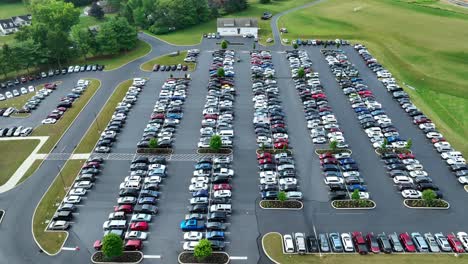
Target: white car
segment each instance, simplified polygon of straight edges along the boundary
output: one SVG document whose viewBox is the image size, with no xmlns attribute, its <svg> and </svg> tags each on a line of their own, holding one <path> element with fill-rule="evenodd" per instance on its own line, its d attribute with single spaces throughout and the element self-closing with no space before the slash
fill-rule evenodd
<svg viewBox="0 0 468 264">
<path fill-rule="evenodd" d="M 20 93 L 15 89 L 13 90 L 12 91 L 12 92 L 15 97 L 20 95 Z"/>
<path fill-rule="evenodd" d="M 327 142 L 327 139 L 325 137 L 321 136 L 317 137 L 316 137 L 312 139 L 312 142 L 315 144 L 323 144 Z"/>
<path fill-rule="evenodd" d="M 6 97 L 2 94 L 0 94 L 0 101 L 6 100 Z"/>
<path fill-rule="evenodd" d="M 370 194 L 367 192 L 359 192 L 359 195 L 360 199 L 368 199 L 370 198 Z"/>
<path fill-rule="evenodd" d="M 466 250 L 468 250 L 468 234 L 465 232 L 458 232 L 457 235 L 457 237 L 460 241 L 465 249 Z"/>
<path fill-rule="evenodd" d="M 52 118 L 45 118 L 47 119 L 42 120 L 42 124 L 54 124 L 58 121 L 56 119 Z"/>
<path fill-rule="evenodd" d="M 183 250 L 186 251 L 194 251 L 195 247 L 200 243 L 197 241 L 188 241 L 190 242 L 185 242 L 183 245 Z"/>
<path fill-rule="evenodd" d="M 69 193 L 69 195 L 71 195 L 82 196 L 86 194 L 87 190 L 83 188 L 74 188 L 76 189 L 71 189 Z"/>
<path fill-rule="evenodd" d="M 13 98 L 13 94 L 9 91 L 8 90 L 5 94 L 6 98 L 11 99 L 9 98 Z"/>
<path fill-rule="evenodd" d="M 455 158 L 450 158 L 446 160 L 446 162 L 448 165 L 461 164 L 465 164 L 466 162 L 466 160 L 464 158 L 460 157 L 453 157 Z"/>
<path fill-rule="evenodd" d="M 21 94 L 27 94 L 28 92 L 28 90 L 24 87 L 23 86 L 20 90 Z"/>
<path fill-rule="evenodd" d="M 284 244 L 286 253 L 294 253 L 294 244 L 292 236 L 288 234 L 287 234 L 283 236 Z"/>
<path fill-rule="evenodd" d="M 395 184 L 408 183 L 413 183 L 413 181 L 410 177 L 404 176 L 395 176 L 393 179 L 393 180 Z"/>
<path fill-rule="evenodd" d="M 343 177 L 358 177 L 360 176 L 360 172 L 358 171 L 345 171 L 347 172 L 343 172 Z"/>
<path fill-rule="evenodd" d="M 194 184 L 199 183 L 203 183 L 208 184 L 209 182 L 209 178 L 207 177 L 194 177 L 191 179 L 191 183 Z"/>
<path fill-rule="evenodd" d="M 130 231 L 125 233 L 125 239 L 145 240 L 147 239 L 147 232 L 135 231 Z"/>
<path fill-rule="evenodd" d="M 450 143 L 443 141 L 444 142 L 440 142 L 434 143 L 434 147 L 436 148 L 439 153 L 447 151 L 451 151 L 452 149 L 451 145 L 450 144 Z"/>
<path fill-rule="evenodd" d="M 410 171 L 409 174 L 411 177 L 424 177 L 428 176 L 428 173 L 426 171 L 422 170 L 413 170 L 415 171 Z"/>
<path fill-rule="evenodd" d="M 202 239 L 203 237 L 203 233 L 201 232 L 192 231 L 190 232 L 185 232 L 184 235 L 184 240 L 191 241 L 198 241 Z"/>
<path fill-rule="evenodd" d="M 458 181 L 459 183 L 464 185 L 468 185 L 468 176 L 460 176 L 462 177 L 458 177 Z"/>
<path fill-rule="evenodd" d="M 324 182 L 324 183 L 328 185 L 331 184 L 343 184 L 344 182 L 344 180 L 342 178 L 333 176 L 328 176 L 330 177 L 325 177 Z"/>
<path fill-rule="evenodd" d="M 193 172 L 193 176 L 196 177 L 207 177 L 211 176 L 211 171 L 209 170 L 205 170 L 199 169 L 201 170 L 196 170 Z"/>
<path fill-rule="evenodd" d="M 202 204 L 208 204 L 208 197 L 194 197 L 189 200 L 189 202 L 191 205 Z"/>
<path fill-rule="evenodd" d="M 404 198 L 411 199 L 420 199 L 422 196 L 421 192 L 416 190 L 410 189 L 408 190 L 403 190 L 401 193 L 401 194 Z"/>
<path fill-rule="evenodd" d="M 349 233 L 341 233 L 341 239 L 343 243 L 343 247 L 345 252 L 353 252 L 354 250 L 353 241 L 352 243 L 351 237 Z"/>
<path fill-rule="evenodd" d="M 214 171 L 213 176 L 224 176 L 233 177 L 234 175 L 234 170 L 232 169 L 225 168 L 221 168 L 219 169 Z"/>
<path fill-rule="evenodd" d="M 403 158 L 402 163 L 406 165 L 413 164 L 420 164 L 419 160 L 413 159 L 404 159 Z"/>
<path fill-rule="evenodd" d="M 420 164 L 408 164 L 410 165 L 406 165 L 406 169 L 410 171 L 419 170 L 423 170 L 423 166 Z"/>
<path fill-rule="evenodd" d="M 78 181 L 80 182 L 76 182 L 73 186 L 73 188 L 80 188 L 91 189 L 94 185 L 95 184 L 90 181 Z"/>
<path fill-rule="evenodd" d="M 277 177 L 277 172 L 271 171 L 263 171 L 259 173 L 259 175 L 261 178 L 268 177 L 273 178 Z"/>
<path fill-rule="evenodd" d="M 31 85 L 32 86 L 28 86 L 28 91 L 30 92 L 34 92 L 35 91 L 35 87 Z"/>
<path fill-rule="evenodd" d="M 342 152 L 340 153 L 334 154 L 334 156 L 336 159 L 340 159 L 347 158 L 351 157 L 351 154 L 348 152 Z"/>
<path fill-rule="evenodd" d="M 428 132 L 426 135 L 426 136 L 428 139 L 437 138 L 441 138 L 444 136 L 440 133 L 436 132 Z"/>
<path fill-rule="evenodd" d="M 264 177 L 266 178 L 261 178 L 260 180 L 260 184 L 277 184 L 277 180 L 278 179 L 274 178 Z"/>
<path fill-rule="evenodd" d="M 162 177 L 158 176 L 153 176 L 145 178 L 144 183 L 160 183 L 162 181 Z"/>
<path fill-rule="evenodd" d="M 208 190 L 208 185 L 204 183 L 194 183 L 196 184 L 191 184 L 189 187 L 189 191 L 192 192 L 194 192 L 204 190 Z"/>
<path fill-rule="evenodd" d="M 80 196 L 72 195 L 70 196 L 68 196 L 63 199 L 64 204 L 65 203 L 69 203 L 74 204 L 80 203 L 81 199 L 81 197 Z"/>
<path fill-rule="evenodd" d="M 214 198 L 230 198 L 232 194 L 230 190 L 218 190 L 213 193 Z"/>
<path fill-rule="evenodd" d="M 279 180 L 279 184 L 282 185 L 291 185 L 289 184 L 296 185 L 297 183 L 297 179 L 295 178 L 289 177 L 287 178 L 282 178 Z"/>
<path fill-rule="evenodd" d="M 448 152 L 445 152 L 441 154 L 441 156 L 443 159 L 447 159 L 457 157 L 462 157 L 462 153 L 458 151 L 452 151 Z"/>
</svg>

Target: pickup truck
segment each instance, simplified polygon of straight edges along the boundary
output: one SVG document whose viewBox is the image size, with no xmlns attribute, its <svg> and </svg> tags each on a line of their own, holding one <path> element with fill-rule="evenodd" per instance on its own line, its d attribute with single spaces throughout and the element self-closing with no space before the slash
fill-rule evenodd
<svg viewBox="0 0 468 264">
<path fill-rule="evenodd" d="M 180 223 L 180 227 L 182 230 L 183 231 L 203 231 L 205 228 L 205 222 L 203 221 L 192 219 L 188 220 L 184 220 Z"/>
</svg>

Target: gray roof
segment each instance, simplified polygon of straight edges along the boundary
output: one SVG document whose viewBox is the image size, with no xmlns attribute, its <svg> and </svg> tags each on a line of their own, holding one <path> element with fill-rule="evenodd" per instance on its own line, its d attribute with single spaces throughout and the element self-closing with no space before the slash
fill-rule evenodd
<svg viewBox="0 0 468 264">
<path fill-rule="evenodd" d="M 10 18 L 8 19 L 2 19 L 0 20 L 0 24 L 3 29 L 9 29 L 16 28 L 16 25 L 14 24 L 12 19 Z"/>
<path fill-rule="evenodd" d="M 257 28 L 258 26 L 258 22 L 256 18 L 218 18 L 217 21 L 217 26 L 218 28 L 223 27 L 252 27 Z"/>
</svg>

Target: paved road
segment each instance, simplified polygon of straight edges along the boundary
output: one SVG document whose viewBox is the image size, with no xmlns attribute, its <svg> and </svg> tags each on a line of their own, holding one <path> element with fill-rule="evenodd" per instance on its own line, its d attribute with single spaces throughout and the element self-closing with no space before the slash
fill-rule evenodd
<svg viewBox="0 0 468 264">
<path fill-rule="evenodd" d="M 236 86 L 238 94 L 235 104 L 235 131 L 234 166 L 235 172 L 233 202 L 234 213 L 230 219 L 230 229 L 228 251 L 232 256 L 247 256 L 248 260 L 235 263 L 269 263 L 259 248 L 259 236 L 272 230 L 284 233 L 298 231 L 312 233 L 314 226 L 320 232 L 361 230 L 374 232 L 427 231 L 456 231 L 466 228 L 466 212 L 464 202 L 466 195 L 424 136 L 385 91 L 372 72 L 368 70 L 352 48 L 344 47 L 350 59 L 360 71 L 363 78 L 383 105 L 402 135 L 413 138 L 413 150 L 434 179 L 441 187 L 452 206 L 450 210 L 433 211 L 411 210 L 402 206 L 401 199 L 386 175 L 382 164 L 374 153 L 371 145 L 356 121 L 349 104 L 337 85 L 317 47 L 306 47 L 314 64 L 314 69 L 319 72 L 334 111 L 366 179 L 371 193 L 378 206 L 375 210 L 346 212 L 333 210 L 328 203 L 327 192 L 320 174 L 317 156 L 313 153 L 314 147 L 311 143 L 298 96 L 291 80 L 285 54 L 277 52 L 287 48 L 280 45 L 280 37 L 275 25 L 278 17 L 288 11 L 274 16 L 272 22 L 276 45 L 268 48 L 273 51 L 273 60 L 277 73 L 280 91 L 299 174 L 300 185 L 305 197 L 304 211 L 265 211 L 258 207 L 258 181 L 255 157 L 255 141 L 251 120 L 253 113 L 248 51 L 253 47 L 250 39 L 230 39 L 231 42 L 245 42 L 245 45 L 233 45 L 229 47 L 239 51 L 241 62 L 236 64 Z M 36 124 L 43 114 L 52 109 L 57 99 L 80 78 L 97 78 L 101 80 L 102 86 L 69 129 L 52 153 L 71 153 L 109 96 L 120 82 L 133 77 L 149 77 L 150 81 L 129 116 L 128 122 L 113 150 L 122 153 L 132 153 L 146 123 L 161 85 L 169 73 L 152 73 L 140 71 L 139 65 L 151 58 L 174 51 L 194 47 L 202 50 L 185 105 L 184 118 L 176 134 L 175 153 L 182 154 L 194 152 L 199 135 L 201 113 L 205 98 L 208 78 L 207 71 L 211 58 L 209 51 L 217 49 L 216 40 L 203 39 L 200 45 L 185 47 L 173 46 L 141 33 L 140 38 L 151 44 L 153 48 L 149 54 L 114 71 L 78 73 L 57 78 L 64 81 L 61 87 L 68 87 L 54 92 L 29 119 L 0 119 L 0 124 Z M 63 251 L 55 257 L 49 257 L 39 251 L 31 235 L 30 227 L 34 208 L 57 174 L 58 167 L 63 166 L 64 160 L 46 160 L 36 173 L 24 183 L 9 192 L 0 194 L 0 207 L 7 212 L 0 226 L 3 235 L 0 239 L 0 259 L 7 259 L 9 263 L 88 263 L 92 253 L 91 244 L 102 235 L 101 225 L 115 203 L 118 185 L 128 172 L 129 161 L 108 160 L 96 187 L 88 196 L 82 206 L 66 243 L 68 247 L 80 246 L 81 251 Z M 161 259 L 144 260 L 144 263 L 174 263 L 174 258 L 180 251 L 181 233 L 177 225 L 186 212 L 189 180 L 193 166 L 193 161 L 173 161 L 168 164 L 169 176 L 162 189 L 163 195 L 158 205 L 161 211 L 152 225 L 150 239 L 145 244 L 145 254 L 162 255 Z M 309 6 L 320 1 L 315 1 L 304 6 Z"/>
</svg>

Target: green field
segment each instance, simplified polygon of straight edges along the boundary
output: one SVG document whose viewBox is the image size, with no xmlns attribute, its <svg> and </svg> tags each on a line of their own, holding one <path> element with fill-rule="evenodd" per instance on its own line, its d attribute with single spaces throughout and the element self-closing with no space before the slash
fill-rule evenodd
<svg viewBox="0 0 468 264">
<path fill-rule="evenodd" d="M 92 152 L 94 147 L 100 136 L 102 131 L 106 127 L 110 120 L 113 114 L 118 103 L 122 100 L 132 83 L 132 80 L 128 80 L 119 84 L 113 93 L 99 113 L 98 112 L 97 117 L 87 131 L 85 135 L 80 142 L 74 152 L 77 153 L 88 153 Z"/>
<path fill-rule="evenodd" d="M 281 236 L 273 233 L 265 236 L 263 242 L 265 253 L 279 263 L 284 264 L 340 264 L 347 263 L 370 264 L 440 264 L 444 263 L 457 264 L 467 263 L 467 257 L 463 255 L 464 256 L 455 257 L 451 254 L 400 254 L 396 255 L 384 254 L 370 254 L 366 256 L 362 256 L 354 254 L 350 255 L 346 254 L 330 254 L 321 256 L 317 255 L 286 255 L 282 253 Z"/>
<path fill-rule="evenodd" d="M 140 66 L 141 69 L 145 71 L 152 71 L 152 69 L 155 64 L 166 65 L 171 65 L 184 64 L 188 66 L 188 71 L 192 71 L 196 68 L 196 63 L 188 63 L 184 62 L 184 60 L 187 54 L 187 51 L 182 51 L 178 54 L 180 55 L 174 56 L 166 55 L 158 57 L 144 63 Z"/>
<path fill-rule="evenodd" d="M 375 57 L 392 72 L 404 88 L 408 88 L 404 83 L 416 88 L 416 90 L 406 89 L 414 101 L 436 124 L 453 146 L 468 156 L 468 144 L 466 140 L 468 136 L 468 92 L 466 68 L 468 57 L 467 47 L 468 37 L 468 15 L 456 12 L 393 0 L 354 0 L 350 1 L 328 0 L 305 9 L 293 12 L 281 18 L 279 24 L 287 27 L 289 31 L 288 38 L 310 38 L 329 39 L 342 38 L 364 43 Z M 454 6 L 449 8 L 458 8 Z M 441 3 L 435 4 L 446 5 Z"/>
<path fill-rule="evenodd" d="M 55 179 L 46 193 L 39 203 L 33 215 L 33 233 L 35 238 L 42 249 L 50 254 L 56 254 L 60 249 L 67 236 L 65 232 L 48 232 L 44 230 L 48 225 L 46 221 L 49 221 L 57 209 L 56 205 L 60 203 L 65 195 L 64 184 L 66 189 L 70 186 L 79 172 L 84 160 L 68 160 L 65 164 L 60 173 Z M 58 173 L 58 171 L 50 173 Z M 58 178 L 62 176 L 62 179 Z"/>
<path fill-rule="evenodd" d="M 62 136 L 65 131 L 71 126 L 76 117 L 81 111 L 83 108 L 94 95 L 100 87 L 101 85 L 100 81 L 93 79 L 86 90 L 79 99 L 74 102 L 72 107 L 68 110 L 65 113 L 59 120 L 56 124 L 47 124 L 38 126 L 33 132 L 31 136 L 49 136 L 49 137 L 45 144 L 41 148 L 37 153 L 49 153 L 58 141 Z M 61 89 L 60 85 L 57 89 Z"/>
<path fill-rule="evenodd" d="M 258 19 L 259 25 L 259 40 L 261 43 L 265 43 L 266 39 L 272 37 L 270 24 L 270 20 L 260 20 L 261 15 L 265 12 L 271 12 L 273 15 L 282 11 L 311 2 L 311 0 L 288 0 L 274 1 L 270 4 L 260 4 L 258 0 L 249 0 L 249 7 L 245 10 L 225 17 L 254 17 Z M 157 37 L 172 44 L 181 45 L 197 45 L 201 40 L 203 33 L 216 32 L 216 19 L 211 20 L 206 22 L 189 28 L 178 30 L 169 34 L 157 35 Z M 151 34 L 150 32 L 146 31 L 146 33 Z"/>
<path fill-rule="evenodd" d="M 26 158 L 31 154 L 35 147 L 39 144 L 40 140 L 10 140 L 8 141 L 0 141 L 0 186 L 6 183 L 10 178 L 16 171 Z"/>
<path fill-rule="evenodd" d="M 0 3 L 0 19 L 5 19 L 9 18 L 13 16 L 22 15 L 28 14 L 29 12 L 26 5 L 24 5 L 22 1 L 16 1 L 2 0 Z"/>
</svg>

